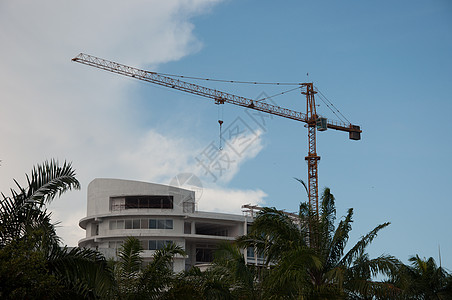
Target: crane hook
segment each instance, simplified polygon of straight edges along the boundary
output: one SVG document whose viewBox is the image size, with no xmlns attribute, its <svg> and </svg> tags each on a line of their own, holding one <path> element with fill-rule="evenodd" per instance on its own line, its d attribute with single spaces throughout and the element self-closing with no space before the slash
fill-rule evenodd
<svg viewBox="0 0 452 300">
<path fill-rule="evenodd" d="M 220 133 L 219 137 L 220 141 L 219 142 L 219 149 L 220 151 L 223 150 L 222 145 L 222 126 L 223 122 L 222 120 L 218 120 L 219 126 L 219 132 L 220 130 L 219 135 Z"/>
</svg>

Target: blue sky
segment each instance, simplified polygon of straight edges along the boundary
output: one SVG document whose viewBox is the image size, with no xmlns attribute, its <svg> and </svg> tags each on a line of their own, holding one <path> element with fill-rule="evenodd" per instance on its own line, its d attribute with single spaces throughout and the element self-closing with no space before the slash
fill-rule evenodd
<svg viewBox="0 0 452 300">
<path fill-rule="evenodd" d="M 243 108 L 225 105 L 221 110 L 224 129 L 239 124 L 248 128 L 249 146 L 238 155 L 226 147 L 223 151 L 234 159 L 216 181 L 199 167 L 196 161 L 208 147 L 219 143 L 218 108 L 210 100 L 155 86 L 73 63 L 69 60 L 80 52 L 84 52 L 137 67 L 166 73 L 235 80 L 282 82 L 312 82 L 353 123 L 359 124 L 363 130 L 362 141 L 350 141 L 346 133 L 329 130 L 318 134 L 319 182 L 321 187 L 330 187 L 336 198 L 338 219 L 352 206 L 356 215 L 350 244 L 379 224 L 390 220 L 392 224 L 381 232 L 369 249 L 370 255 L 392 254 L 406 262 L 409 256 L 416 254 L 437 259 L 440 245 L 443 266 L 452 269 L 452 199 L 447 187 L 451 181 L 452 121 L 448 114 L 452 109 L 452 4 L 448 1 L 381 1 L 377 2 L 335 1 L 213 1 L 132 1 L 125 4 L 82 1 L 76 6 L 48 0 L 41 3 L 4 1 L 0 5 L 0 37 L 5 42 L 0 59 L 0 88 L 3 92 L 0 136 L 3 142 L 0 152 L 0 190 L 6 193 L 14 177 L 21 182 L 34 164 L 53 158 L 72 160 L 84 188 L 66 195 L 51 206 L 55 219 L 61 221 L 60 233 L 68 244 L 73 245 L 85 234 L 76 225 L 86 212 L 86 187 L 93 178 L 109 177 L 168 183 L 179 173 L 193 173 L 201 179 L 204 189 L 199 201 L 199 209 L 234 212 L 239 213 L 241 204 L 254 203 L 296 211 L 300 201 L 307 200 L 303 187 L 292 178 L 306 179 L 307 132 L 301 123 L 278 117 L 269 118 L 261 128 Z M 235 85 L 199 82 L 204 85 L 252 98 L 284 91 L 280 87 Z M 305 111 L 305 98 L 296 91 L 273 99 L 278 105 Z M 317 96 L 318 111 L 335 119 Z"/>
</svg>

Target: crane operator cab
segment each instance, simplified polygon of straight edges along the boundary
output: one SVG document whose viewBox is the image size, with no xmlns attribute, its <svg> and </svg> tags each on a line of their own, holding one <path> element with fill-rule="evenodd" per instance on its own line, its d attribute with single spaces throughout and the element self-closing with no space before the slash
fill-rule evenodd
<svg viewBox="0 0 452 300">
<path fill-rule="evenodd" d="M 326 131 L 327 129 L 327 119 L 322 117 L 318 117 L 316 120 L 316 126 L 318 131 Z"/>
</svg>

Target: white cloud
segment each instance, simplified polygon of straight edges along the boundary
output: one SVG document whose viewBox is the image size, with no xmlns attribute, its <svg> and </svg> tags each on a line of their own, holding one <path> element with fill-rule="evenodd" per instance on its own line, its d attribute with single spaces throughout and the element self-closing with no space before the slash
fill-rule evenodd
<svg viewBox="0 0 452 300">
<path fill-rule="evenodd" d="M 123 178 L 168 183 L 174 175 L 184 172 L 195 172 L 205 183 L 209 180 L 194 159 L 204 148 L 187 137 L 181 140 L 150 129 L 143 130 L 134 123 L 129 107 L 128 89 L 131 81 L 114 75 L 98 76 L 97 72 L 71 62 L 71 58 L 80 52 L 84 52 L 138 67 L 151 66 L 156 69 L 159 64 L 180 59 L 201 49 L 202 44 L 193 34 L 194 25 L 190 21 L 191 17 L 208 12 L 219 0 L 127 1 L 81 1 L 73 2 L 50 0 L 37 1 L 1 1 L 0 6 L 0 38 L 2 45 L 0 60 L 0 88 L 2 95 L 0 136 L 2 143 L 0 150 L 0 191 L 7 193 L 13 185 L 12 177 L 25 184 L 24 173 L 28 173 L 34 165 L 51 158 L 72 160 L 83 190 L 68 192 L 50 206 L 55 221 L 61 221 L 58 231 L 68 245 L 75 245 L 85 233 L 78 226 L 78 222 L 86 213 L 86 188 L 89 182 L 97 177 Z M 265 195 L 262 191 L 232 190 L 208 183 L 200 205 L 202 209 L 219 211 L 236 212 L 242 204 L 251 202 L 260 203 Z M 222 175 L 217 183 L 224 186 L 236 175 L 243 162 L 255 156 L 263 148 L 259 137 L 235 161 Z M 223 154 L 232 154 L 231 149 L 225 148 Z"/>
<path fill-rule="evenodd" d="M 228 213 L 241 214 L 241 206 L 245 204 L 260 205 L 266 204 L 265 203 L 264 199 L 267 195 L 261 190 L 240 190 L 216 188 L 205 188 L 202 193 L 202 197 L 198 201 L 198 210 L 203 211 L 214 211 Z"/>
</svg>

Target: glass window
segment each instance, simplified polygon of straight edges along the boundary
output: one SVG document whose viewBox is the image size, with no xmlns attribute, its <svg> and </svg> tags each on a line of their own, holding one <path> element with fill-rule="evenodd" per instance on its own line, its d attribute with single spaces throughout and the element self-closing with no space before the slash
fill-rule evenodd
<svg viewBox="0 0 452 300">
<path fill-rule="evenodd" d="M 149 219 L 149 229 L 156 229 L 157 227 L 157 221 L 154 219 Z"/>
<path fill-rule="evenodd" d="M 151 196 L 128 196 L 127 197 L 120 199 L 124 201 L 124 209 L 139 209 L 158 208 L 162 209 L 163 208 L 168 208 L 173 209 L 173 196 L 167 195 L 153 195 Z M 114 205 L 112 201 L 112 211 Z"/>
<path fill-rule="evenodd" d="M 191 234 L 191 223 L 189 222 L 184 222 L 184 234 Z"/>
<path fill-rule="evenodd" d="M 125 208 L 128 209 L 138 208 L 138 198 L 132 197 L 134 198 L 130 197 L 127 197 L 125 201 Z"/>
<path fill-rule="evenodd" d="M 126 228 L 124 226 L 124 220 L 117 220 L 116 223 L 117 221 L 116 226 L 117 224 L 116 229 L 122 229 Z"/>
<path fill-rule="evenodd" d="M 165 229 L 165 220 L 157 220 L 157 228 L 160 229 Z"/>
<path fill-rule="evenodd" d="M 254 248 L 252 247 L 248 247 L 247 250 L 247 257 L 249 258 L 253 258 L 255 257 Z"/>
<path fill-rule="evenodd" d="M 173 220 L 166 220 L 166 224 L 165 228 L 168 229 L 173 229 Z"/>
<path fill-rule="evenodd" d="M 116 229 L 116 221 L 110 221 L 109 224 L 109 229 L 111 230 Z"/>
<path fill-rule="evenodd" d="M 140 229 L 140 219 L 133 219 L 132 226 L 133 229 Z"/>
<path fill-rule="evenodd" d="M 149 250 L 157 250 L 157 241 L 155 240 L 149 240 Z"/>
<path fill-rule="evenodd" d="M 139 200 L 139 205 L 138 203 L 139 208 L 149 208 L 149 199 L 146 197 L 141 197 Z"/>
<path fill-rule="evenodd" d="M 213 260 L 213 255 L 214 249 L 198 248 L 196 248 L 196 262 L 212 262 Z"/>
<path fill-rule="evenodd" d="M 130 220 L 125 220 L 125 229 L 132 229 L 132 220 L 128 219 Z"/>
<path fill-rule="evenodd" d="M 159 198 L 157 198 L 153 197 L 155 198 L 150 198 L 149 201 L 149 208 L 161 208 L 161 202 Z"/>
<path fill-rule="evenodd" d="M 158 240 L 157 243 L 157 249 L 161 249 L 164 248 L 165 244 L 166 244 L 165 241 L 161 240 Z"/>
<path fill-rule="evenodd" d="M 162 249 L 167 245 L 172 243 L 174 241 L 168 240 L 148 240 L 149 250 L 158 250 Z"/>
<path fill-rule="evenodd" d="M 172 209 L 173 207 L 173 202 L 171 198 L 170 197 L 166 197 L 162 199 L 162 208 L 167 208 Z"/>
</svg>

